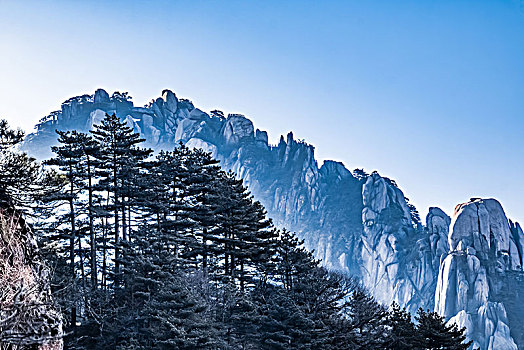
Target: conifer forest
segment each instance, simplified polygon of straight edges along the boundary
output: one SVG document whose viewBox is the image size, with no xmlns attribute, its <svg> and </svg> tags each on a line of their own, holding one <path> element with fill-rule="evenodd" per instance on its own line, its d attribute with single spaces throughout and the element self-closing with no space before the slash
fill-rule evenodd
<svg viewBox="0 0 524 350">
<path fill-rule="evenodd" d="M 40 164 L 15 148 L 24 138 L 22 131 L 12 130 L 4 120 L 0 124 L 1 265 L 0 272 L 0 348 L 5 349 L 232 349 L 466 349 L 471 345 L 458 325 L 449 325 L 437 313 L 421 309 L 413 315 L 397 304 L 384 305 L 376 301 L 354 276 L 324 269 L 293 233 L 293 227 L 277 230 L 265 210 L 233 172 L 222 170 L 218 161 L 199 148 L 191 149 L 181 144 L 171 150 L 155 152 L 141 147 L 142 138 L 115 115 L 108 115 L 89 132 L 57 131 L 59 145 L 52 147 L 53 156 Z"/>
</svg>

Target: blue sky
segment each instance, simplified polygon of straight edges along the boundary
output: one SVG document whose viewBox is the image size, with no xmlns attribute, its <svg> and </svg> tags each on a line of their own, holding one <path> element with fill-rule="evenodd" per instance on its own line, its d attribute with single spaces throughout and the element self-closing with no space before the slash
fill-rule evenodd
<svg viewBox="0 0 524 350">
<path fill-rule="evenodd" d="M 203 110 L 220 109 L 227 113 L 242 113 L 251 118 L 257 127 L 269 131 L 272 142 L 292 129 L 295 136 L 315 145 L 317 158 L 340 160 L 350 169 L 362 167 L 369 171 L 375 170 L 396 180 L 405 193 L 425 216 L 428 206 L 439 206 L 451 215 L 455 205 L 472 197 L 493 197 L 500 200 L 509 217 L 524 221 L 524 1 L 206 1 L 0 1 L 0 116 L 29 132 L 37 121 L 72 96 L 92 92 L 99 86 L 109 91 L 129 91 L 138 105 L 160 95 L 163 88 L 170 88 L 180 97 L 188 97 Z"/>
</svg>

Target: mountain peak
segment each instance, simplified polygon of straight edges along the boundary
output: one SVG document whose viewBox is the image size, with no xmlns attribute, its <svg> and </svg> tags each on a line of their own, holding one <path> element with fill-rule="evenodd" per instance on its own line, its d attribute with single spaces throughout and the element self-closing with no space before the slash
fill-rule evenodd
<svg viewBox="0 0 524 350">
<path fill-rule="evenodd" d="M 463 324 L 476 333 L 471 335 L 482 349 L 493 349 L 504 340 L 509 344 L 516 344 L 510 334 L 503 329 L 515 329 L 515 314 L 499 300 L 512 301 L 511 297 L 500 297 L 500 289 L 512 282 L 501 277 L 507 271 L 522 273 L 524 250 L 522 229 L 508 220 L 499 202 L 493 199 L 472 198 L 469 202 L 458 205 L 452 219 L 439 208 L 431 207 L 426 218 L 426 227 L 421 227 L 415 208 L 410 205 L 396 182 L 375 172 L 369 175 L 362 171 L 356 178 L 341 162 L 326 160 L 319 169 L 314 152 L 314 147 L 301 140 L 295 140 L 292 131 L 281 137 L 277 146 L 269 146 L 267 132 L 255 128 L 253 122 L 243 114 L 229 114 L 226 119 L 222 111 L 203 112 L 187 99 L 179 98 L 169 89 L 162 90 L 162 95 L 143 107 L 136 107 L 126 93 L 115 92 L 111 96 L 101 88 L 92 95 L 73 97 L 62 104 L 61 109 L 42 119 L 35 132 L 27 136 L 23 149 L 40 159 L 50 157 L 50 146 L 56 145 L 56 130 L 72 130 L 87 131 L 102 120 L 106 113 L 115 114 L 146 139 L 145 145 L 156 150 L 171 150 L 181 142 L 192 148 L 199 147 L 209 152 L 221 162 L 221 166 L 236 173 L 265 207 L 277 226 L 294 230 L 326 268 L 349 272 L 358 276 L 379 301 L 389 304 L 394 300 L 411 311 L 435 307 L 438 312 Z M 477 319 L 505 328 L 483 334 L 475 324 Z M 493 289 L 490 283 L 503 287 Z"/>
</svg>

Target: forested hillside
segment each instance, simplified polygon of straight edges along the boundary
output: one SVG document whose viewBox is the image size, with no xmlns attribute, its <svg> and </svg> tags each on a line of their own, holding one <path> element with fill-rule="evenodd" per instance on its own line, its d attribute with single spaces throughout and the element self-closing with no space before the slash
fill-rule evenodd
<svg viewBox="0 0 524 350">
<path fill-rule="evenodd" d="M 54 156 L 46 160 L 43 168 L 25 154 L 10 150 L 2 154 L 4 182 L 0 183 L 4 210 L 11 209 L 30 218 L 32 234 L 39 242 L 38 255 L 51 270 L 50 274 L 53 305 L 59 312 L 64 331 L 52 333 L 51 337 L 30 338 L 30 330 L 25 343 L 1 338 L 2 346 L 13 348 L 48 347 L 63 339 L 66 349 L 380 349 L 429 348 L 466 349 L 464 330 L 445 324 L 443 318 L 432 312 L 419 310 L 414 324 L 410 314 L 397 305 L 381 305 L 371 297 L 355 278 L 325 270 L 290 230 L 276 230 L 261 203 L 255 201 L 243 183 L 233 173 L 223 171 L 210 154 L 198 149 L 191 150 L 181 144 L 171 150 L 156 153 L 141 147 L 141 137 L 114 115 L 108 115 L 88 133 L 74 131 L 58 132 L 59 144 L 52 149 Z M 16 297 L 3 295 L 0 301 L 3 306 L 18 307 Z M 49 312 L 37 316 L 44 325 L 53 313 Z M 9 319 L 3 319 L 0 329 L 3 333 L 11 325 Z M 14 135 L 4 122 L 1 126 L 3 135 Z M 5 281 L 5 271 L 0 271 L 0 278 Z M 14 140 L 9 148 L 20 141 Z"/>
<path fill-rule="evenodd" d="M 519 294 L 513 286 L 519 286 L 524 276 L 524 233 L 519 224 L 508 219 L 501 204 L 493 198 L 473 198 L 457 206 L 455 212 L 449 216 L 439 208 L 431 207 L 424 221 L 394 180 L 383 176 L 375 171 L 370 174 L 362 169 L 348 170 L 342 163 L 326 160 L 320 167 L 315 157 L 315 147 L 302 140 L 296 140 L 291 131 L 275 145 L 269 144 L 267 132 L 255 128 L 251 120 L 240 114 L 225 114 L 217 109 L 207 113 L 194 106 L 189 99 L 178 98 L 171 90 L 163 90 L 162 96 L 141 107 L 135 106 L 128 93 L 115 92 L 111 95 L 99 88 L 94 94 L 74 97 L 63 102 L 60 109 L 41 119 L 35 131 L 26 137 L 20 148 L 44 161 L 59 156 L 50 146 L 60 146 L 59 137 L 70 137 L 55 131 L 83 133 L 100 138 L 93 133 L 108 115 L 115 115 L 117 120 L 145 140 L 139 147 L 149 147 L 155 152 L 166 151 L 171 152 L 182 144 L 192 150 L 201 148 L 218 160 L 223 170 L 233 172 L 267 211 L 276 228 L 292 230 L 324 268 L 354 276 L 376 300 L 385 305 L 395 302 L 415 315 L 419 308 L 434 310 L 448 321 L 466 327 L 468 339 L 474 340 L 474 346 L 484 350 L 506 348 L 514 350 L 524 345 L 520 330 L 521 309 L 513 306 Z M 104 202 L 109 206 L 115 198 L 107 191 L 116 186 L 107 173 L 112 170 L 99 165 L 98 176 L 105 179 L 94 181 L 101 190 L 92 189 L 92 208 Z M 131 225 L 132 213 L 118 210 L 119 232 L 127 231 Z M 111 163 L 112 157 L 101 158 L 91 155 L 89 169 L 96 169 L 96 162 Z M 56 159 L 48 163 L 48 169 L 55 169 L 60 165 Z M 90 190 L 84 190 L 81 199 L 88 201 Z M 107 263 L 98 267 L 97 273 L 108 270 Z M 115 220 L 115 212 L 109 212 L 108 224 Z M 93 219 L 94 226 L 107 219 Z M 118 198 L 119 204 L 126 206 L 126 199 Z M 152 155 L 136 155 L 149 160 Z M 99 138 L 93 147 L 101 148 Z M 80 234 L 75 226 L 75 235 Z"/>
</svg>

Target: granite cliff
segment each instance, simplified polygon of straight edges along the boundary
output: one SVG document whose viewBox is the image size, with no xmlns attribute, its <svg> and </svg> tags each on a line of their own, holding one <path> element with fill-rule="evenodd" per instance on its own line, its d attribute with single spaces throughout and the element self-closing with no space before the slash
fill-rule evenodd
<svg viewBox="0 0 524 350">
<path fill-rule="evenodd" d="M 475 340 L 475 346 L 484 349 L 517 349 L 517 343 L 522 347 L 523 330 L 522 313 L 522 306 L 517 305 L 519 298 L 521 303 L 524 297 L 522 246 L 523 233 L 519 225 L 508 220 L 499 202 L 493 199 L 473 199 L 469 202 L 460 204 L 455 208 L 449 235 L 449 250 L 440 267 L 436 292 L 435 310 L 460 325 L 467 327 L 469 338 Z"/>
<path fill-rule="evenodd" d="M 415 208 L 409 203 L 394 181 L 376 173 L 350 172 L 341 162 L 325 161 L 320 167 L 315 159 L 313 146 L 294 139 L 292 132 L 282 137 L 277 145 L 269 145 L 267 132 L 255 128 L 251 120 L 240 114 L 224 115 L 221 111 L 203 112 L 186 99 L 179 99 L 171 90 L 163 90 L 162 95 L 143 107 L 135 107 L 127 94 L 115 92 L 111 95 L 100 89 L 93 94 L 76 97 L 64 102 L 59 110 L 42 119 L 34 132 L 25 139 L 24 150 L 41 159 L 51 156 L 49 146 L 56 144 L 55 130 L 88 130 L 108 113 L 114 113 L 146 139 L 146 146 L 156 149 L 170 149 L 180 142 L 209 151 L 220 161 L 223 167 L 233 170 L 247 184 L 254 195 L 267 209 L 277 226 L 286 227 L 296 232 L 326 267 L 350 273 L 361 278 L 365 286 L 381 301 L 388 304 L 395 300 L 413 312 L 420 307 L 433 309 L 450 319 L 468 327 L 468 334 L 483 349 L 514 349 L 517 345 L 524 349 L 524 337 L 521 333 L 524 310 L 520 305 L 524 294 L 523 255 L 524 235 L 519 225 L 508 220 L 499 203 L 493 200 L 476 200 L 458 206 L 452 219 L 439 208 L 430 208 L 425 225 L 421 223 Z"/>
</svg>

